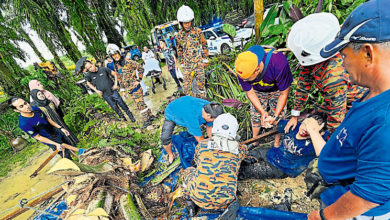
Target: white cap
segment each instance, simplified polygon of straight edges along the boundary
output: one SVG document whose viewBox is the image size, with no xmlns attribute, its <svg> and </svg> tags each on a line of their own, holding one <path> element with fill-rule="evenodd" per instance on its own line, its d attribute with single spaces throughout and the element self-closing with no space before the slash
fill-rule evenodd
<svg viewBox="0 0 390 220">
<path fill-rule="evenodd" d="M 177 14 L 177 20 L 180 22 L 189 22 L 193 20 L 194 18 L 194 13 L 192 9 L 189 6 L 183 5 L 178 9 Z"/>
<path fill-rule="evenodd" d="M 288 46 L 292 51 L 299 62 L 303 66 L 308 66 L 320 63 L 330 58 L 331 57 L 325 58 L 321 57 L 320 54 L 321 49 L 334 40 L 336 36 L 340 31 L 340 27 L 339 22 L 336 16 L 330 13 L 316 13 L 308 16 L 298 21 L 292 26 L 290 34 L 288 35 L 287 42 Z"/>
<path fill-rule="evenodd" d="M 212 134 L 216 134 L 225 137 L 229 138 L 234 139 L 236 138 L 239 125 L 238 124 L 237 120 L 234 116 L 229 113 L 225 113 L 220 115 L 214 120 L 212 130 Z"/>
</svg>

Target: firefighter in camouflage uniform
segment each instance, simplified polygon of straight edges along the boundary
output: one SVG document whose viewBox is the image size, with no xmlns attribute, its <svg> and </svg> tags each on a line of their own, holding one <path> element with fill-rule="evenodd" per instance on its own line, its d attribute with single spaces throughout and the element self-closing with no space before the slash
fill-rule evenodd
<svg viewBox="0 0 390 220">
<path fill-rule="evenodd" d="M 343 67 L 343 58 L 338 52 L 332 57 L 323 59 L 320 55 L 320 50 L 326 45 L 333 40 L 340 30 L 338 19 L 333 14 L 327 13 L 316 13 L 300 20 L 296 23 L 293 26 L 287 40 L 288 46 L 297 58 L 302 67 L 298 79 L 294 107 L 291 113 L 292 116 L 285 128 L 286 133 L 290 128 L 294 129 L 297 123 L 301 110 L 303 110 L 313 84 L 319 91 L 324 100 L 317 111 L 327 114 L 327 125 L 330 132 L 334 132 L 343 120 L 353 101 L 360 99 L 367 91 L 367 89 L 356 85 L 352 85 L 349 74 Z"/>
<path fill-rule="evenodd" d="M 145 119 L 143 127 L 150 125 L 154 117 L 151 111 L 147 106 L 144 101 L 143 96 L 143 91 L 140 83 L 143 77 L 144 69 L 139 63 L 126 57 L 124 65 L 122 68 L 122 73 L 118 75 L 118 80 L 120 84 L 120 87 L 128 91 L 132 98 L 136 104 L 138 109 Z"/>
<path fill-rule="evenodd" d="M 200 98 L 206 98 L 205 80 L 205 76 L 204 69 L 208 62 L 208 49 L 207 42 L 204 35 L 200 29 L 192 26 L 194 18 L 194 13 L 190 7 L 184 5 L 180 7 L 177 13 L 177 18 L 183 28 L 176 36 L 178 59 L 183 69 L 183 90 L 186 95 L 196 96 Z M 192 85 L 193 79 L 196 79 L 196 83 L 197 87 L 196 94 L 192 94 Z"/>
</svg>

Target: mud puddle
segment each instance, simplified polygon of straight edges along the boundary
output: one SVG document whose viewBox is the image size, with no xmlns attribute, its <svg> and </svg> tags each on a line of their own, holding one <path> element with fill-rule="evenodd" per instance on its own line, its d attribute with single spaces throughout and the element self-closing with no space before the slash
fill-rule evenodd
<svg viewBox="0 0 390 220">
<path fill-rule="evenodd" d="M 27 158 L 28 161 L 26 167 L 13 169 L 6 178 L 2 179 L 0 183 L 0 187 L 1 191 L 0 196 L 0 218 L 4 217 L 17 209 L 17 208 L 11 210 L 5 213 L 1 213 L 4 211 L 19 204 L 19 200 L 24 199 L 22 198 L 30 199 L 64 182 L 64 178 L 62 177 L 46 174 L 46 173 L 60 158 L 59 156 L 55 156 L 38 174 L 35 178 L 28 177 L 48 158 L 52 151 L 45 146 L 40 146 L 41 151 L 30 158 Z M 24 220 L 33 214 L 33 211 L 28 211 L 14 219 Z"/>
<path fill-rule="evenodd" d="M 162 67 L 163 72 L 162 74 L 166 82 L 167 90 L 164 89 L 162 84 L 155 84 L 155 90 L 156 94 L 152 93 L 152 87 L 151 78 L 149 77 L 146 78 L 145 83 L 149 88 L 148 90 L 149 96 L 144 96 L 144 100 L 146 104 L 151 110 L 153 114 L 156 114 L 162 110 L 162 105 L 167 102 L 167 97 L 173 96 L 171 95 L 178 90 L 175 82 L 168 70 L 166 66 Z M 139 122 L 144 122 L 142 116 L 138 110 L 136 105 L 130 95 L 123 94 L 122 96 L 125 101 L 128 105 L 131 111 Z"/>
</svg>

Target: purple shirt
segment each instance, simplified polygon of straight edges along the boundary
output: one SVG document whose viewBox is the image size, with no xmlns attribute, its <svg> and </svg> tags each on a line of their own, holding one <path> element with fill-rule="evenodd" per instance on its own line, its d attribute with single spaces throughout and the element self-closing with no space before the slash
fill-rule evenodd
<svg viewBox="0 0 390 220">
<path fill-rule="evenodd" d="M 238 79 L 244 91 L 250 91 L 252 88 L 257 91 L 262 92 L 273 92 L 278 90 L 283 91 L 287 89 L 291 85 L 293 78 L 287 59 L 282 52 L 273 52 L 270 60 L 265 74 L 262 80 L 255 79 L 254 81 L 249 81 L 245 82 L 245 81 L 238 77 Z M 264 64 L 268 53 L 266 53 L 262 61 Z"/>
</svg>

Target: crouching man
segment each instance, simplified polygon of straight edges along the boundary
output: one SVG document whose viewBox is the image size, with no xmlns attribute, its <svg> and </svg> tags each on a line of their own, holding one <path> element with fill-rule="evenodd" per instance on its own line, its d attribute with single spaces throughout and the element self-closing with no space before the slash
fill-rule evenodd
<svg viewBox="0 0 390 220">
<path fill-rule="evenodd" d="M 53 151 L 58 150 L 60 155 L 65 157 L 71 159 L 70 151 L 76 152 L 80 155 L 86 150 L 82 149 L 79 149 L 72 146 L 68 143 L 64 137 L 64 135 L 68 136 L 71 134 L 67 130 L 45 116 L 41 110 L 38 107 L 32 106 L 24 100 L 20 98 L 15 97 L 10 100 L 10 107 L 16 112 L 20 113 L 19 118 L 19 128 L 40 142 L 49 146 Z"/>
<path fill-rule="evenodd" d="M 221 210 L 225 209 L 236 199 L 237 183 L 237 178 L 240 164 L 247 151 L 247 145 L 241 145 L 235 140 L 238 127 L 238 123 L 235 117 L 228 113 L 218 116 L 214 121 L 214 125 L 212 129 L 212 136 L 208 139 L 200 141 L 196 148 L 194 159 L 197 168 L 190 167 L 183 171 L 183 193 L 187 201 L 187 207 L 190 211 L 190 215 L 194 215 L 195 205 L 207 210 Z"/>
<path fill-rule="evenodd" d="M 172 152 L 172 142 L 171 137 L 173 133 L 175 126 L 179 125 L 187 128 L 189 133 L 194 136 L 198 143 L 204 139 L 202 133 L 200 126 L 205 123 L 208 137 L 211 137 L 211 129 L 213 125 L 213 121 L 221 114 L 223 113 L 223 108 L 219 103 L 215 102 L 209 102 L 202 99 L 189 96 L 185 96 L 178 99 L 172 102 L 166 107 L 165 112 L 165 120 L 162 128 L 161 135 L 161 141 L 164 148 L 168 154 L 168 161 L 170 164 L 174 160 L 174 156 Z"/>
</svg>

